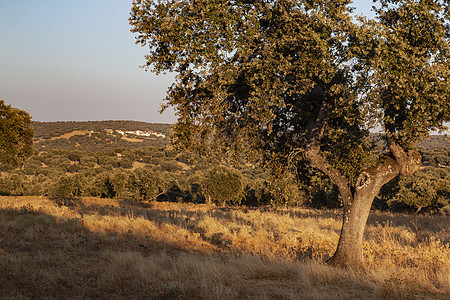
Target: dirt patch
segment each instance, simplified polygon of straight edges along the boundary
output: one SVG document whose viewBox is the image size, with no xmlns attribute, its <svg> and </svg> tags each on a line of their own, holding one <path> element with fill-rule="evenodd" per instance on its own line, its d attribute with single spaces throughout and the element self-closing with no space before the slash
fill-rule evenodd
<svg viewBox="0 0 450 300">
<path fill-rule="evenodd" d="M 132 138 L 125 136 L 124 137 L 123 135 L 122 140 L 125 140 L 131 142 L 143 142 L 143 140 L 141 139 L 136 138 Z"/>
<path fill-rule="evenodd" d="M 47 140 L 52 140 L 53 141 L 59 139 L 68 139 L 74 136 L 78 135 L 82 135 L 89 134 L 90 137 L 92 133 L 91 131 L 84 130 L 86 131 L 81 131 L 75 130 L 77 131 L 72 131 L 72 132 L 61 135 L 62 136 L 53 137 L 49 139 Z M 34 142 L 37 143 L 44 141 L 45 141 L 48 139 L 40 138 L 39 139 L 35 139 Z"/>
<path fill-rule="evenodd" d="M 132 171 L 133 170 L 140 168 L 141 168 L 147 165 L 147 164 L 141 162 L 135 161 L 133 161 Z"/>
</svg>

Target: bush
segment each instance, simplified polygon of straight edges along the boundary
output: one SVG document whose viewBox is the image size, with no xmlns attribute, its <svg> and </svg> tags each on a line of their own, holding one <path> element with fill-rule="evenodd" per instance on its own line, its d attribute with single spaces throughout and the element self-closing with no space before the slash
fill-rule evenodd
<svg viewBox="0 0 450 300">
<path fill-rule="evenodd" d="M 62 176 L 56 183 L 54 187 L 54 189 L 52 193 L 52 196 L 63 197 L 69 197 L 74 196 L 74 187 L 75 187 L 73 178 L 69 176 Z"/>
<path fill-rule="evenodd" d="M 281 174 L 276 175 L 278 176 L 273 176 L 268 185 L 268 190 L 272 197 L 271 204 L 275 206 L 282 205 L 286 205 L 293 206 L 302 204 L 306 199 L 306 191 L 300 190 L 299 185 L 295 177 L 290 171 L 286 171 Z"/>
<path fill-rule="evenodd" d="M 163 170 L 170 172 L 175 172 L 179 171 L 183 169 L 177 162 L 173 160 L 169 160 L 167 161 L 161 160 L 159 163 L 159 164 Z"/>
<path fill-rule="evenodd" d="M 81 169 L 80 165 L 75 163 L 76 164 L 71 164 L 67 167 L 67 171 L 72 173 L 76 173 L 80 171 Z"/>
<path fill-rule="evenodd" d="M 175 158 L 177 155 L 178 153 L 179 152 L 173 149 L 165 149 L 164 152 L 166 157 L 171 158 Z"/>
<path fill-rule="evenodd" d="M 450 204 L 450 171 L 444 169 L 428 168 L 419 171 L 407 176 L 400 176 L 398 182 L 398 186 L 395 190 L 393 198 L 387 201 L 390 209 L 397 210 L 416 210 L 417 212 L 423 210 L 434 212 L 438 211 Z"/>
<path fill-rule="evenodd" d="M 97 158 L 93 156 L 83 156 L 80 158 L 80 162 L 81 166 L 92 167 L 94 167 L 97 163 Z"/>
<path fill-rule="evenodd" d="M 129 189 L 132 194 L 131 197 L 135 200 L 154 200 L 157 196 L 166 192 L 167 191 L 169 182 L 167 176 L 164 174 L 160 174 L 156 172 L 144 168 L 142 169 L 137 169 L 131 172 L 129 176 L 128 181 Z"/>
<path fill-rule="evenodd" d="M 227 203 L 240 204 L 243 196 L 244 184 L 242 175 L 238 170 L 224 166 L 217 166 L 212 168 L 206 173 L 205 178 L 202 184 L 202 189 L 209 203 L 213 202 L 217 204 L 224 205 Z"/>
<path fill-rule="evenodd" d="M 119 164 L 120 168 L 127 169 L 131 169 L 133 166 L 133 161 L 132 161 L 129 159 L 127 159 L 123 158 L 123 159 L 119 161 Z"/>
<path fill-rule="evenodd" d="M 130 199 L 130 192 L 128 188 L 128 175 L 125 171 L 118 170 L 110 172 L 105 172 L 97 175 L 94 180 L 95 184 L 95 188 L 93 191 L 99 196 L 103 198 L 109 198 Z"/>
<path fill-rule="evenodd" d="M 25 174 L 30 175 L 35 175 L 37 174 L 37 170 L 41 167 L 41 163 L 37 161 L 33 160 L 28 160 L 24 163 L 23 167 L 23 170 Z"/>
<path fill-rule="evenodd" d="M 188 164 L 193 164 L 194 160 L 194 158 L 192 154 L 188 152 L 184 152 L 180 154 L 176 157 L 177 162 L 178 161 L 184 163 L 190 165 Z"/>
</svg>

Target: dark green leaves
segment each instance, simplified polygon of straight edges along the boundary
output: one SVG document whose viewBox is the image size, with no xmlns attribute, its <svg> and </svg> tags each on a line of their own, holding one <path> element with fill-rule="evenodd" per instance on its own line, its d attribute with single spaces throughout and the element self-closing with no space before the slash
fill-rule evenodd
<svg viewBox="0 0 450 300">
<path fill-rule="evenodd" d="M 361 20 L 355 24 L 351 15 L 350 1 L 268 0 L 247 1 L 241 0 L 168 0 L 162 1 L 136 0 L 133 4 L 130 20 L 132 31 L 138 34 L 136 43 L 150 47 L 146 65 L 156 72 L 173 71 L 177 73 L 177 79 L 168 92 L 167 105 L 175 107 L 178 118 L 173 137 L 177 144 L 204 154 L 212 150 L 239 156 L 258 153 L 268 159 L 275 153 L 287 156 L 295 149 L 305 148 L 308 143 L 317 143 L 329 163 L 351 181 L 372 161 L 371 146 L 367 138 L 369 129 L 380 124 L 384 131 L 405 149 L 412 147 L 431 130 L 442 127 L 442 123 L 449 120 L 449 38 L 448 1 L 414 0 L 383 0 L 377 11 L 377 19 L 372 21 Z"/>
<path fill-rule="evenodd" d="M 5 104 L 3 100 L 0 100 L 0 163 L 15 166 L 20 164 L 29 156 L 33 153 L 33 130 L 31 126 L 31 119 L 28 113 L 24 111 Z"/>
</svg>

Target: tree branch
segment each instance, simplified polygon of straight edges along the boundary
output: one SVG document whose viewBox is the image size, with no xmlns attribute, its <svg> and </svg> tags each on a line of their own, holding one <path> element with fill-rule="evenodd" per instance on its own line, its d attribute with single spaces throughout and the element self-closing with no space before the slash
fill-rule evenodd
<svg viewBox="0 0 450 300">
<path fill-rule="evenodd" d="M 387 141 L 388 147 L 391 152 L 395 158 L 395 161 L 400 167 L 399 173 L 403 175 L 407 175 L 412 173 L 416 171 L 420 168 L 421 164 L 421 156 L 414 146 L 411 150 L 404 150 L 396 141 L 392 133 L 388 132 L 386 135 L 387 137 Z M 417 145 L 417 141 L 413 141 L 413 145 Z"/>
<path fill-rule="evenodd" d="M 307 142 L 305 153 L 305 157 L 310 163 L 312 167 L 321 171 L 331 179 L 332 181 L 336 183 L 343 198 L 344 206 L 349 207 L 353 201 L 353 197 L 351 192 L 349 180 L 337 169 L 334 167 L 327 161 L 325 153 L 324 154 L 320 147 L 320 141 L 323 136 L 325 128 L 330 118 L 331 108 L 330 103 L 324 101 L 316 119 L 310 123 L 308 127 Z"/>
</svg>

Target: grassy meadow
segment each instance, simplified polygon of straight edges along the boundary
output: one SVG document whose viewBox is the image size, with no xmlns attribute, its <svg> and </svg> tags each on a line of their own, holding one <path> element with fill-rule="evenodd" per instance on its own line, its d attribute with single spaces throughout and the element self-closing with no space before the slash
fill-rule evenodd
<svg viewBox="0 0 450 300">
<path fill-rule="evenodd" d="M 298 208 L 241 208 L 161 202 L 139 203 L 124 203 L 109 199 L 91 198 L 0 197 L 0 299 L 72 298 L 181 299 L 450 299 L 450 217 L 441 215 L 412 215 L 373 212 L 368 221 L 363 248 L 364 270 L 355 271 L 335 269 L 321 263 L 333 253 L 339 237 L 341 218 L 339 211 Z"/>
</svg>

